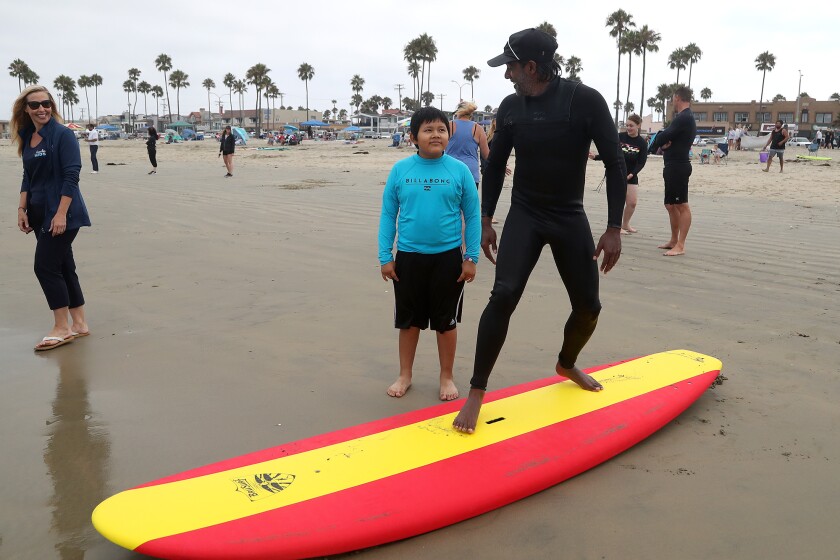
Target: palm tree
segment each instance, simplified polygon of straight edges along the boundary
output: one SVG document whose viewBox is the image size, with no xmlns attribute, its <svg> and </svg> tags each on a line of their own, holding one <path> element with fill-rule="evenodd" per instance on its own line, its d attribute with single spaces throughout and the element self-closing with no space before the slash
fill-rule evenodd
<svg viewBox="0 0 840 560">
<path fill-rule="evenodd" d="M 256 126 L 256 133 L 258 137 L 260 133 L 260 128 L 262 123 L 261 118 L 261 92 L 266 83 L 270 69 L 261 63 L 257 63 L 246 71 L 246 78 L 250 84 L 254 85 L 256 89 L 256 117 L 257 121 Z"/>
<path fill-rule="evenodd" d="M 413 61 L 408 64 L 407 69 L 409 76 L 412 77 L 413 93 L 413 98 L 415 101 L 418 97 L 419 87 L 418 83 L 418 79 L 420 75 L 420 66 L 417 61 Z"/>
<path fill-rule="evenodd" d="M 713 94 L 711 90 L 707 87 L 701 90 L 700 94 L 701 98 L 705 101 L 707 101 L 711 98 Z"/>
<path fill-rule="evenodd" d="M 31 69 L 27 67 L 26 71 L 23 77 L 23 81 L 24 87 L 31 85 L 37 84 L 40 80 L 40 76 Z"/>
<path fill-rule="evenodd" d="M 188 79 L 189 75 L 180 70 L 174 70 L 169 77 L 169 85 L 175 89 L 176 89 L 176 103 L 178 118 L 180 119 L 181 115 L 180 110 L 180 89 L 184 89 L 190 86 Z"/>
<path fill-rule="evenodd" d="M 74 105 L 78 104 L 80 100 L 78 96 L 75 91 L 70 91 L 67 96 L 67 100 L 68 100 L 71 118 L 71 123 L 74 119 L 73 110 Z"/>
<path fill-rule="evenodd" d="M 131 124 L 131 98 L 130 93 L 135 90 L 134 83 L 131 79 L 127 79 L 122 83 L 123 91 L 127 92 L 128 110 L 128 121 L 129 131 L 133 130 Z"/>
<path fill-rule="evenodd" d="M 658 113 L 658 109 L 659 103 L 657 98 L 656 97 L 652 97 L 647 100 L 647 106 L 654 111 Z"/>
<path fill-rule="evenodd" d="M 630 30 L 624 34 L 622 41 L 621 50 L 628 55 L 628 82 L 626 99 L 624 103 L 625 111 L 625 116 L 631 111 L 627 109 L 627 105 L 632 105 L 629 100 L 630 96 L 630 91 L 632 72 L 632 61 L 634 55 L 639 56 L 642 52 L 641 39 L 638 31 Z"/>
<path fill-rule="evenodd" d="M 632 16 L 622 9 L 618 9 L 607 18 L 605 26 L 610 28 L 610 36 L 615 37 L 618 50 L 618 63 L 616 93 L 616 101 L 619 102 L 620 92 L 620 64 L 622 51 L 621 48 L 623 34 L 631 27 L 635 27 L 635 23 L 632 20 Z M 615 103 L 615 126 L 618 127 L 618 107 Z"/>
<path fill-rule="evenodd" d="M 364 101 L 362 95 L 358 93 L 355 93 L 351 98 L 351 105 L 357 106 L 356 107 L 356 112 L 358 113 L 363 102 Z"/>
<path fill-rule="evenodd" d="M 61 92 L 63 100 L 62 105 L 67 107 L 67 113 L 70 113 L 71 102 L 71 98 L 75 93 L 76 82 L 68 76 L 62 74 L 55 78 L 53 84 L 56 90 Z M 72 115 L 71 120 L 72 122 Z"/>
<path fill-rule="evenodd" d="M 681 48 L 677 48 L 669 55 L 668 62 L 669 68 L 677 70 L 677 77 L 675 83 L 679 84 L 679 74 L 681 70 L 686 68 L 687 55 L 685 49 Z"/>
<path fill-rule="evenodd" d="M 628 115 L 633 113 L 634 112 L 635 106 L 632 102 L 629 101 L 625 103 L 623 108 L 624 112 L 625 120 L 626 121 Z"/>
<path fill-rule="evenodd" d="M 231 111 L 233 110 L 232 97 L 232 90 L 234 85 L 236 81 L 236 77 L 231 73 L 227 73 L 223 79 L 223 85 L 229 88 L 229 104 Z"/>
<path fill-rule="evenodd" d="M 419 39 L 413 39 L 403 48 L 403 58 L 409 63 L 407 69 L 409 74 L 413 80 L 413 98 L 418 101 L 420 93 L 422 81 L 421 66 L 418 62 L 421 57 L 420 51 L 421 49 Z"/>
<path fill-rule="evenodd" d="M 365 83 L 365 79 L 357 74 L 352 77 L 350 81 L 351 89 L 355 94 L 359 94 L 363 91 L 363 87 Z"/>
<path fill-rule="evenodd" d="M 306 92 L 306 102 L 307 120 L 309 120 L 308 88 L 308 83 L 314 76 L 315 72 L 314 67 L 304 62 L 299 66 L 298 71 L 298 78 L 305 82 Z"/>
<path fill-rule="evenodd" d="M 80 86 L 79 87 L 83 88 L 85 93 L 86 99 L 86 103 L 88 114 L 88 118 L 90 123 L 91 115 L 89 105 L 88 89 L 87 88 L 92 86 L 92 81 L 90 77 L 85 75 L 81 75 L 76 83 Z"/>
<path fill-rule="evenodd" d="M 432 92 L 428 91 L 427 91 L 422 94 L 421 99 L 423 103 L 424 103 L 426 107 L 430 106 L 433 102 L 435 98 L 435 96 Z"/>
<path fill-rule="evenodd" d="M 240 126 L 242 126 L 244 122 L 243 117 L 243 106 L 244 94 L 247 90 L 247 83 L 243 80 L 239 79 L 234 82 L 233 86 L 233 90 L 238 94 L 239 98 L 240 120 Z"/>
<path fill-rule="evenodd" d="M 145 81 L 141 81 L 137 86 L 137 90 L 144 95 L 144 115 L 148 115 L 147 100 L 147 94 L 152 91 L 152 87 L 149 83 Z"/>
<path fill-rule="evenodd" d="M 29 68 L 27 64 L 23 60 L 19 59 L 14 59 L 8 68 L 10 72 L 10 76 L 18 79 L 19 85 L 19 92 L 22 91 L 22 85 L 23 79 L 26 75 Z"/>
<path fill-rule="evenodd" d="M 347 116 L 347 112 L 346 109 L 341 109 L 339 112 L 339 120 L 342 121 L 346 120 Z"/>
<path fill-rule="evenodd" d="M 132 113 L 136 114 L 136 105 L 138 97 L 138 82 L 141 71 L 136 68 L 129 68 L 128 73 L 129 79 L 133 81 L 134 87 L 134 105 L 131 111 Z"/>
<path fill-rule="evenodd" d="M 471 65 L 463 70 L 463 76 L 466 81 L 470 83 L 471 87 L 471 99 L 475 100 L 474 93 L 474 80 L 480 78 L 480 70 L 474 66 Z"/>
<path fill-rule="evenodd" d="M 215 82 L 211 78 L 207 78 L 203 80 L 202 85 L 207 90 L 208 100 L 208 122 L 212 131 L 212 111 L 210 95 L 211 93 L 211 89 L 214 89 L 216 86 Z"/>
<path fill-rule="evenodd" d="M 569 80 L 576 81 L 581 81 L 579 74 L 583 70 L 582 66 L 582 62 L 580 58 L 576 57 L 575 55 L 571 55 L 564 63 L 564 68 L 567 73 Z"/>
<path fill-rule="evenodd" d="M 276 84 L 272 83 L 268 89 L 269 97 L 271 100 L 272 106 L 272 110 L 271 115 L 273 119 L 275 115 L 275 102 L 277 98 L 283 95 Z M 271 128 L 274 129 L 276 128 L 273 120 L 272 119 Z"/>
<path fill-rule="evenodd" d="M 661 112 L 663 115 L 663 119 L 666 112 L 668 102 L 671 98 L 676 84 L 672 85 L 666 84 L 664 83 L 659 85 L 656 98 L 661 106 Z"/>
<path fill-rule="evenodd" d="M 840 93 L 838 93 L 834 92 L 829 98 L 831 100 L 835 100 L 840 101 Z"/>
<path fill-rule="evenodd" d="M 492 106 L 488 105 L 486 105 L 484 109 L 484 111 L 488 113 L 492 112 Z"/>
<path fill-rule="evenodd" d="M 171 109 L 171 104 L 168 89 L 167 72 L 171 70 L 173 66 L 171 57 L 163 52 L 155 60 L 156 69 L 164 73 L 164 86 L 166 94 L 169 119 L 170 124 L 172 122 Z"/>
<path fill-rule="evenodd" d="M 697 62 L 701 59 L 703 53 L 699 47 L 695 43 L 691 43 L 684 48 L 687 57 L 687 61 L 689 64 L 689 74 L 688 87 L 691 88 L 691 83 L 693 64 Z"/>
<path fill-rule="evenodd" d="M 103 84 L 103 79 L 100 75 L 96 74 L 92 74 L 90 77 L 92 86 L 95 88 L 95 102 L 96 118 L 96 122 L 98 122 L 98 87 Z"/>
<path fill-rule="evenodd" d="M 433 38 L 425 33 L 423 33 L 419 38 L 420 53 L 421 61 L 426 65 L 427 70 L 424 74 L 426 78 L 427 91 L 431 91 L 430 80 L 430 71 L 431 63 L 435 61 L 438 51 Z"/>
<path fill-rule="evenodd" d="M 659 48 L 657 44 L 661 39 L 660 34 L 651 29 L 645 24 L 639 31 L 639 44 L 641 45 L 643 62 L 643 69 L 641 89 L 640 116 L 642 115 L 642 111 L 641 107 L 643 107 L 646 66 L 646 52 L 658 52 Z"/>
<path fill-rule="evenodd" d="M 550 35 L 556 39 L 557 35 L 556 28 L 550 23 L 545 21 L 535 28 Z"/>
<path fill-rule="evenodd" d="M 762 108 L 765 79 L 767 71 L 772 71 L 775 66 L 776 62 L 775 56 L 767 51 L 765 51 L 759 55 L 755 60 L 757 70 L 762 71 L 762 82 L 761 93 L 759 101 L 759 112 L 762 113 L 762 118 L 761 122 L 763 122 L 763 108 Z"/>
<path fill-rule="evenodd" d="M 164 92 L 162 86 L 156 85 L 151 88 L 151 94 L 155 99 L 156 107 L 156 111 L 155 115 L 158 116 L 159 114 L 159 105 L 158 103 L 160 98 L 164 96 Z"/>
</svg>

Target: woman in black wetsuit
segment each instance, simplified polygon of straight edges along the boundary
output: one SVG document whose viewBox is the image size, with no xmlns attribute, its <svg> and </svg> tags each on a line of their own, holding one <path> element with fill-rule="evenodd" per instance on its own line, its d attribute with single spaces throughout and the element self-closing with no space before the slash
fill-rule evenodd
<svg viewBox="0 0 840 560">
<path fill-rule="evenodd" d="M 628 117 L 626 125 L 626 131 L 619 134 L 620 147 L 623 153 L 627 171 L 627 191 L 621 229 L 621 234 L 632 234 L 638 231 L 630 225 L 630 220 L 636 208 L 638 196 L 638 175 L 645 165 L 647 156 L 647 144 L 639 134 L 641 119 L 638 115 L 634 114 Z M 589 159 L 600 160 L 600 155 L 595 155 L 590 152 Z"/>
<path fill-rule="evenodd" d="M 235 136 L 233 136 L 231 126 L 227 126 L 224 130 L 220 139 L 220 148 L 219 153 L 222 157 L 227 170 L 226 178 L 234 176 L 232 173 L 233 169 L 233 157 L 235 149 Z"/>
<path fill-rule="evenodd" d="M 148 131 L 149 135 L 148 139 L 146 142 L 149 159 L 153 169 L 147 174 L 151 175 L 156 174 L 157 163 L 156 156 L 156 142 L 159 137 L 155 127 L 149 127 Z"/>
</svg>

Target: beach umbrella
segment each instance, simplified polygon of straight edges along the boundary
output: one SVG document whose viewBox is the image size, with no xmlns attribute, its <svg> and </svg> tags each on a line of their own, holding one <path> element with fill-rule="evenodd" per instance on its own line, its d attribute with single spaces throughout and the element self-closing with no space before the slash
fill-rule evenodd
<svg viewBox="0 0 840 560">
<path fill-rule="evenodd" d="M 75 130 L 79 130 L 83 128 L 82 126 L 76 124 L 71 122 L 72 123 L 70 123 L 66 125 L 68 129 Z"/>
<path fill-rule="evenodd" d="M 397 125 L 400 126 L 409 127 L 410 125 L 411 117 L 408 117 L 397 122 Z"/>
<path fill-rule="evenodd" d="M 170 124 L 169 127 L 174 129 L 181 128 L 187 128 L 192 126 L 192 124 L 188 122 L 184 121 L 177 121 L 175 122 Z"/>
<path fill-rule="evenodd" d="M 303 126 L 309 126 L 320 127 L 329 126 L 328 123 L 323 122 L 321 121 L 313 120 L 310 120 L 300 123 Z"/>
<path fill-rule="evenodd" d="M 361 128 L 357 126 L 351 126 L 342 130 L 342 132 L 354 132 L 361 131 Z"/>
<path fill-rule="evenodd" d="M 100 130 L 113 131 L 119 130 L 119 127 L 110 124 L 106 124 L 104 125 L 100 125 L 96 127 L 96 128 Z"/>
<path fill-rule="evenodd" d="M 295 130 L 295 131 L 299 130 L 298 127 L 288 124 L 284 124 L 283 127 L 285 129 Z"/>
<path fill-rule="evenodd" d="M 243 129 L 239 127 L 232 127 L 232 133 L 236 136 L 241 140 L 242 144 L 246 144 L 248 137 L 248 133 Z"/>
</svg>

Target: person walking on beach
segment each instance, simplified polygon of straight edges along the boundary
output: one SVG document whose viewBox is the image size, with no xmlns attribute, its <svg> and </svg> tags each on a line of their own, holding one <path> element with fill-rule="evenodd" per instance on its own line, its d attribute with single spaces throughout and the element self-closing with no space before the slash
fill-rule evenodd
<svg viewBox="0 0 840 560">
<path fill-rule="evenodd" d="M 466 164 L 473 176 L 477 189 L 480 181 L 479 152 L 485 160 L 489 154 L 487 137 L 484 129 L 471 119 L 472 115 L 477 109 L 476 104 L 463 100 L 454 111 L 453 120 L 449 123 L 450 131 L 450 139 L 445 152 L 452 157 Z"/>
<path fill-rule="evenodd" d="M 146 142 L 147 150 L 149 159 L 153 169 L 147 175 L 152 175 L 156 174 L 157 165 L 156 154 L 156 142 L 160 138 L 154 126 L 148 128 L 148 138 Z"/>
<path fill-rule="evenodd" d="M 598 256 L 604 255 L 600 269 L 606 274 L 617 264 L 621 251 L 620 228 L 626 193 L 626 170 L 609 107 L 600 93 L 578 82 L 562 79 L 553 57 L 558 43 L 547 33 L 531 28 L 510 35 L 502 54 L 488 61 L 490 67 L 506 66 L 505 77 L 512 82 L 515 93 L 504 98 L 496 114 L 498 125 L 482 179 L 482 246 L 485 255 L 497 268 L 491 296 L 479 322 L 473 371 L 468 398 L 452 424 L 458 432 L 474 433 L 489 378 L 506 338 L 509 322 L 545 245 L 550 245 L 556 266 L 569 295 L 572 309 L 564 329 L 564 339 L 554 370 L 590 392 L 604 389 L 599 383 L 576 366 L 577 358 L 596 327 L 601 307 L 599 299 Z M 607 172 L 608 224 L 596 247 L 582 201 L 589 148 L 594 140 Z M 514 174 L 510 208 L 499 247 L 492 220 L 502 190 L 506 163 L 513 149 L 518 159 Z"/>
<path fill-rule="evenodd" d="M 774 157 L 778 155 L 780 167 L 780 173 L 783 173 L 784 161 L 784 154 L 786 142 L 789 140 L 789 135 L 781 120 L 775 121 L 775 128 L 770 132 L 768 140 L 762 150 L 763 151 L 770 147 L 766 167 L 761 171 L 768 172 Z"/>
<path fill-rule="evenodd" d="M 225 126 L 225 128 L 220 139 L 220 146 L 219 155 L 223 157 L 223 160 L 227 170 L 226 178 L 233 177 L 233 159 L 235 148 L 235 137 L 232 133 L 231 125 Z"/>
<path fill-rule="evenodd" d="M 382 279 L 393 281 L 395 303 L 393 324 L 399 331 L 399 377 L 386 391 L 392 397 L 403 397 L 411 385 L 413 364 L 420 333 L 430 326 L 436 331 L 440 369 L 439 399 L 447 401 L 459 398 L 453 372 L 457 341 L 457 323 L 461 320 L 464 286 L 475 278 L 480 238 L 480 205 L 472 174 L 467 166 L 444 153 L 449 139 L 448 118 L 435 107 L 424 107 L 413 114 L 411 121 L 411 136 L 418 149 L 418 153 L 396 163 L 389 174 L 384 191 L 378 237 L 378 249 Z M 396 236 L 397 252 L 395 259 L 392 252 Z"/>
<path fill-rule="evenodd" d="M 91 174 L 97 174 L 99 169 L 97 157 L 98 145 L 98 133 L 92 123 L 87 124 L 87 131 L 85 139 L 90 149 L 90 155 L 92 166 Z"/>
<path fill-rule="evenodd" d="M 656 136 L 650 148 L 652 152 L 661 147 L 664 153 L 663 158 L 664 163 L 663 174 L 665 189 L 664 204 L 669 217 L 671 236 L 668 242 L 657 247 L 666 250 L 663 256 L 679 256 L 685 254 L 685 243 L 692 220 L 692 216 L 688 201 L 689 178 L 692 172 L 689 152 L 696 134 L 696 123 L 690 107 L 692 93 L 689 88 L 682 86 L 675 90 L 672 100 L 676 115 L 670 125 Z"/>
<path fill-rule="evenodd" d="M 638 232 L 629 223 L 637 205 L 638 195 L 638 174 L 645 167 L 648 147 L 646 142 L 639 134 L 641 119 L 638 115 L 633 114 L 628 117 L 626 124 L 626 131 L 619 134 L 619 140 L 627 171 L 627 191 L 621 229 L 621 234 L 630 234 Z M 594 160 L 602 160 L 601 156 L 590 152 L 589 157 Z"/>
<path fill-rule="evenodd" d="M 81 227 L 92 225 L 79 188 L 79 174 L 82 166 L 78 141 L 72 131 L 64 126 L 53 97 L 44 86 L 35 85 L 25 88 L 14 102 L 10 124 L 11 138 L 23 163 L 23 176 L 17 213 L 17 225 L 25 235 L 34 231 L 36 239 L 34 271 L 54 317 L 54 325 L 47 335 L 33 348 L 37 351 L 50 350 L 71 342 L 76 338 L 89 335 L 89 330 L 85 315 L 85 301 L 76 271 L 72 245 Z"/>
</svg>

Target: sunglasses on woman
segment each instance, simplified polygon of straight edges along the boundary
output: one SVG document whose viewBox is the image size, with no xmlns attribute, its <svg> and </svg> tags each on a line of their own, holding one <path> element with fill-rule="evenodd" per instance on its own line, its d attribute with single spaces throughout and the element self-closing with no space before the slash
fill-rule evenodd
<svg viewBox="0 0 840 560">
<path fill-rule="evenodd" d="M 45 108 L 51 108 L 53 103 L 49 100 L 44 100 L 42 101 L 27 101 L 26 104 L 31 110 L 35 110 L 39 108 L 39 106 Z"/>
</svg>

